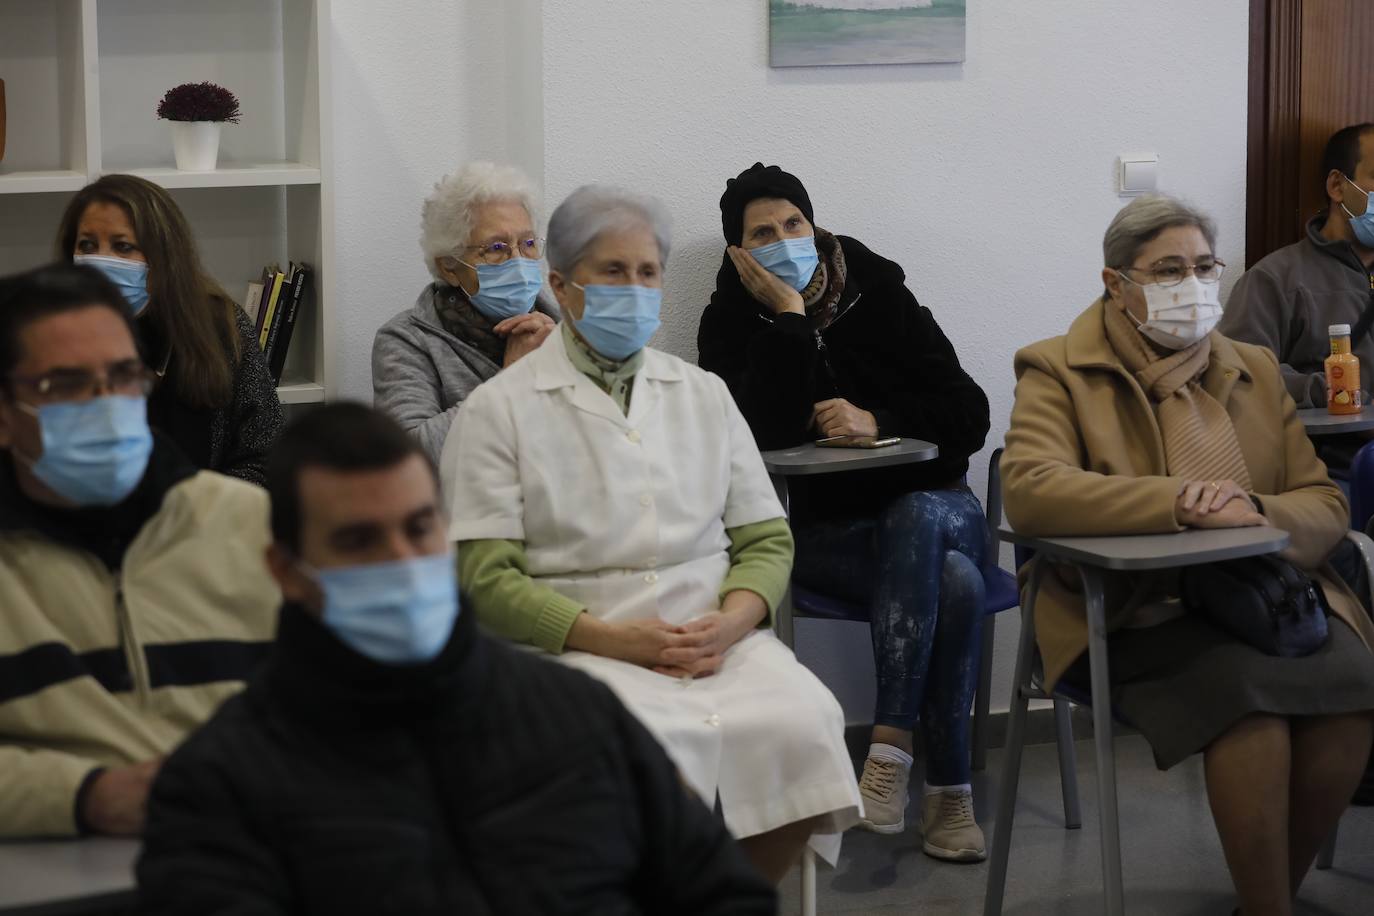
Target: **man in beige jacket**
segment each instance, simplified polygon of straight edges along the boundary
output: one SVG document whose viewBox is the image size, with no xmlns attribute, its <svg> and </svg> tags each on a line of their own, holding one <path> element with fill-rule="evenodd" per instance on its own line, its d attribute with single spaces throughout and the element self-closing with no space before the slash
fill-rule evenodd
<svg viewBox="0 0 1374 916">
<path fill-rule="evenodd" d="M 266 494 L 254 486 L 198 469 L 146 425 L 146 395 L 153 383 L 139 356 L 127 308 L 117 289 L 90 268 L 60 266 L 0 280 L 0 608 L 0 837 L 139 833 L 147 795 L 162 758 L 241 686 L 271 637 L 279 594 L 260 566 L 268 534 Z"/>
</svg>

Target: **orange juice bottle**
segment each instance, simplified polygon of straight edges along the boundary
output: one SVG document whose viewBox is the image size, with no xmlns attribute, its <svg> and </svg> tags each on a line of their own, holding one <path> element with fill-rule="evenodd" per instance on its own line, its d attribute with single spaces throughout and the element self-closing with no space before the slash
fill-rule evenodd
<svg viewBox="0 0 1374 916">
<path fill-rule="evenodd" d="M 1351 330 L 1348 324 L 1330 325 L 1331 355 L 1324 361 L 1328 387 L 1328 409 L 1331 414 L 1358 414 L 1361 410 L 1361 396 L 1359 359 L 1351 351 Z"/>
</svg>

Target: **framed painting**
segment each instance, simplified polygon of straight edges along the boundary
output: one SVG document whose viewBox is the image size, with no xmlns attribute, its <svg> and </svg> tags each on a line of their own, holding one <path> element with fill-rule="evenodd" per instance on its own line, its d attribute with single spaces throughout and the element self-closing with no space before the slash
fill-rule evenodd
<svg viewBox="0 0 1374 916">
<path fill-rule="evenodd" d="M 965 59 L 966 0 L 769 0 L 770 28 L 770 65 L 774 67 L 961 62 Z"/>
</svg>

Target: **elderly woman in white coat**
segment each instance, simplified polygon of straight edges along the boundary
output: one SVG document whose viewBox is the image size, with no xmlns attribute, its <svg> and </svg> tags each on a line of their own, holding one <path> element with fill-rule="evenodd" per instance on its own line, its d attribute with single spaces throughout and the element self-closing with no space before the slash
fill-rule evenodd
<svg viewBox="0 0 1374 916">
<path fill-rule="evenodd" d="M 685 778 L 709 805 L 719 799 L 726 824 L 765 875 L 781 880 L 807 843 L 833 864 L 842 831 L 858 821 L 861 801 L 844 742 L 842 712 L 831 694 L 766 628 L 790 576 L 793 541 L 747 425 L 720 378 L 645 345 L 659 324 L 663 266 L 670 248 L 666 217 L 660 202 L 618 189 L 588 185 L 574 192 L 555 212 L 547 229 L 550 284 L 566 319 L 537 351 L 472 392 L 448 436 L 441 464 L 465 593 L 483 624 L 514 641 L 540 647 L 608 684 L 662 743 Z"/>
</svg>

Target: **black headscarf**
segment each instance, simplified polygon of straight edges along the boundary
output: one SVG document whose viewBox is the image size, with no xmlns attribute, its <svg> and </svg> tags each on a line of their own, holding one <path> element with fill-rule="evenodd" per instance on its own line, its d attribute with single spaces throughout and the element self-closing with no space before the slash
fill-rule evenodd
<svg viewBox="0 0 1374 916">
<path fill-rule="evenodd" d="M 728 245 L 740 245 L 742 240 L 744 210 L 751 201 L 761 198 L 778 198 L 787 200 L 796 206 L 814 226 L 813 208 L 805 188 L 797 178 L 776 165 L 765 166 L 759 161 L 733 179 L 727 180 L 726 189 L 720 200 L 724 237 Z"/>
</svg>

